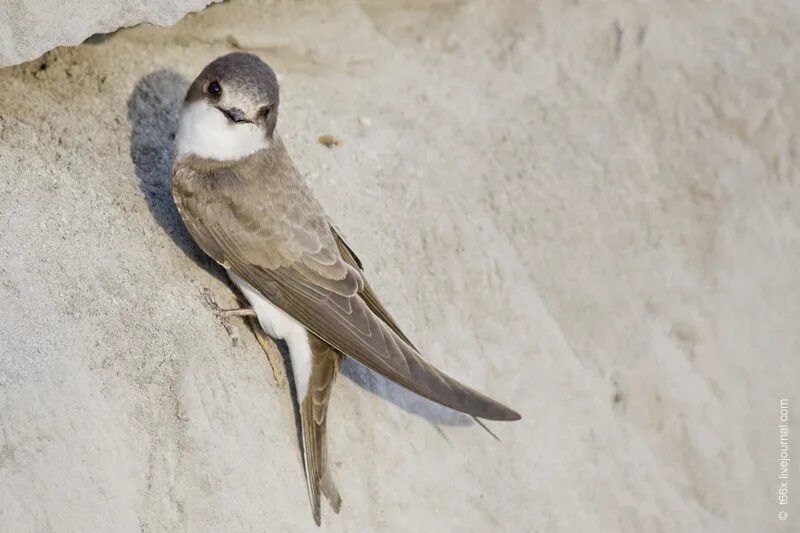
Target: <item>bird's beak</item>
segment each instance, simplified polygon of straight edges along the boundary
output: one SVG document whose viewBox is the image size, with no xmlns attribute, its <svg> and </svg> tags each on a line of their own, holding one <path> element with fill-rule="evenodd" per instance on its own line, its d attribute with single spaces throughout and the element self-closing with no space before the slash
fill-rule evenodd
<svg viewBox="0 0 800 533">
<path fill-rule="evenodd" d="M 248 123 L 252 121 L 248 120 L 244 112 L 237 108 L 233 108 L 227 109 L 220 107 L 216 108 L 235 123 L 241 123 L 243 122 Z"/>
</svg>

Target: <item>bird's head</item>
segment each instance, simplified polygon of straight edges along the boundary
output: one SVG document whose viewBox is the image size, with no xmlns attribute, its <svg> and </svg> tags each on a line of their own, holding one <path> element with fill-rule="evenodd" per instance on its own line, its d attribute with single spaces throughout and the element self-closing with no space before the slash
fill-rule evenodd
<svg viewBox="0 0 800 533">
<path fill-rule="evenodd" d="M 219 57 L 206 66 L 190 86 L 185 99 L 176 136 L 176 154 L 178 158 L 188 155 L 193 155 L 216 160 L 237 160 L 269 146 L 274 133 L 277 120 L 279 101 L 279 86 L 274 71 L 259 58 L 252 54 L 236 52 Z"/>
</svg>

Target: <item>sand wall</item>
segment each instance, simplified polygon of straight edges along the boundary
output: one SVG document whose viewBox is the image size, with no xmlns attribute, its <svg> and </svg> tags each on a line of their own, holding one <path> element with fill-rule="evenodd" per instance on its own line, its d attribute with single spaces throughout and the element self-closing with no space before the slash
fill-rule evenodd
<svg viewBox="0 0 800 533">
<path fill-rule="evenodd" d="M 491 425 L 503 441 L 498 443 L 463 418 L 404 392 L 353 364 L 333 390 L 330 433 L 334 472 L 344 502 L 340 516 L 323 509 L 323 528 L 332 531 L 797 531 L 800 490 L 781 508 L 777 503 L 779 401 L 800 410 L 800 208 L 798 124 L 800 120 L 800 10 L 796 2 L 669 2 L 458 1 L 264 2 L 240 0 L 212 6 L 167 28 L 144 25 L 0 71 L 0 531 L 312 531 L 289 389 L 275 385 L 264 355 L 243 322 L 231 321 L 228 330 L 202 302 L 206 287 L 222 306 L 234 303 L 223 276 L 195 247 L 179 221 L 167 189 L 177 107 L 189 82 L 210 59 L 237 48 L 256 52 L 280 73 L 282 99 L 279 129 L 302 172 L 359 253 L 376 290 L 430 361 L 512 405 L 524 415 L 520 423 Z M 340 147 L 326 148 L 316 141 L 325 132 L 343 139 Z"/>
</svg>

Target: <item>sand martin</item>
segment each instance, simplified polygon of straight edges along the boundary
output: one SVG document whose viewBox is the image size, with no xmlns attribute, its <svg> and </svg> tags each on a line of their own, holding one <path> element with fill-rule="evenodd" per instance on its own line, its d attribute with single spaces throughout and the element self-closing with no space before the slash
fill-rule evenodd
<svg viewBox="0 0 800 533">
<path fill-rule="evenodd" d="M 190 85 L 180 116 L 172 177 L 172 191 L 177 207 L 192 237 L 205 252 L 223 267 L 248 301 L 261 326 L 270 336 L 284 340 L 288 347 L 301 414 L 302 448 L 309 495 L 315 522 L 320 524 L 320 493 L 324 493 L 336 513 L 342 502 L 331 476 L 326 448 L 326 417 L 332 385 L 344 356 L 350 357 L 392 381 L 432 401 L 479 418 L 510 421 L 521 418 L 517 412 L 459 382 L 426 362 L 373 292 L 366 279 L 360 260 L 342 237 L 294 165 L 276 129 L 279 110 L 279 86 L 273 70 L 253 54 L 232 53 L 212 61 Z"/>
</svg>

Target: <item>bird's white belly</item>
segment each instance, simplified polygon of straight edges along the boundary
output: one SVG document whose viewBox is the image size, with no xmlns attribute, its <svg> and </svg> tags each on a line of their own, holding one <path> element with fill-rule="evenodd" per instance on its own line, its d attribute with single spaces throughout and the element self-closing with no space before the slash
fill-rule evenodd
<svg viewBox="0 0 800 533">
<path fill-rule="evenodd" d="M 260 324 L 267 334 L 275 338 L 283 339 L 287 344 L 291 361 L 298 401 L 302 402 L 305 398 L 310 378 L 312 363 L 312 354 L 307 331 L 305 327 L 269 301 L 247 282 L 232 272 L 228 271 L 229 276 L 242 292 L 256 313 Z"/>
</svg>

